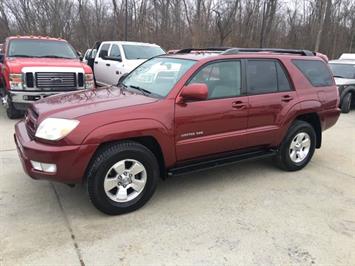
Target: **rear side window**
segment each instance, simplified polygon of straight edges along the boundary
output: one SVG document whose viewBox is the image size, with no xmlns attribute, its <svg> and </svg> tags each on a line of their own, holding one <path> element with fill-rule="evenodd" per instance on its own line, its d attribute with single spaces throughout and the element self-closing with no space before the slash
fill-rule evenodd
<svg viewBox="0 0 355 266">
<path fill-rule="evenodd" d="M 109 51 L 110 44 L 106 43 L 107 44 L 103 44 L 101 48 L 99 53 L 99 57 L 102 58 L 106 56 L 108 56 L 108 49 Z"/>
<path fill-rule="evenodd" d="M 324 62 L 319 60 L 305 60 L 295 59 L 291 61 L 293 62 L 293 64 L 299 69 L 310 82 L 314 87 L 318 87 L 331 86 L 333 85 L 333 80 L 331 72 L 329 70 Z"/>
<path fill-rule="evenodd" d="M 280 63 L 274 60 L 247 60 L 247 74 L 248 94 L 254 95 L 259 94 L 287 91 L 291 90 L 291 86 L 283 68 L 281 67 Z"/>
</svg>

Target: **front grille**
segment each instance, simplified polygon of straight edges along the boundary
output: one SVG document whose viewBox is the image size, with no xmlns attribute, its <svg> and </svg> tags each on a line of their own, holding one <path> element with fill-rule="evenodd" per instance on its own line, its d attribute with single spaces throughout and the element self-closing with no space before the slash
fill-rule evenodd
<svg viewBox="0 0 355 266">
<path fill-rule="evenodd" d="M 26 116 L 25 123 L 28 134 L 32 140 L 33 138 L 34 140 L 36 130 L 37 128 L 37 123 L 38 115 L 36 111 L 31 108 L 28 108 Z"/>
<path fill-rule="evenodd" d="M 39 88 L 55 88 L 66 89 L 64 88 L 71 89 L 77 87 L 76 73 L 68 72 L 36 72 L 35 75 L 36 87 Z"/>
<path fill-rule="evenodd" d="M 26 86 L 29 88 L 33 88 L 34 86 L 34 78 L 33 73 L 29 72 L 28 73 L 27 72 L 25 76 L 26 78 Z"/>
</svg>

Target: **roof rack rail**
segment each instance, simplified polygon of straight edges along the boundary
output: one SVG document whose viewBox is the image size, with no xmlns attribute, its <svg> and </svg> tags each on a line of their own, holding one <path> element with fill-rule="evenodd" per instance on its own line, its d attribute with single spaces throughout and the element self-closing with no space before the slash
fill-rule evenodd
<svg viewBox="0 0 355 266">
<path fill-rule="evenodd" d="M 183 54 L 190 53 L 194 51 L 199 52 L 199 51 L 204 52 L 204 51 L 209 52 L 223 52 L 231 49 L 231 47 L 211 47 L 209 48 L 185 48 L 178 51 L 174 54 Z"/>
<path fill-rule="evenodd" d="M 305 56 L 315 56 L 316 54 L 317 53 L 307 50 L 288 49 L 268 48 L 231 48 L 222 52 L 222 54 L 227 55 L 231 55 L 240 53 L 244 53 L 263 52 L 271 52 L 278 53 L 293 54 L 297 54 Z"/>
</svg>

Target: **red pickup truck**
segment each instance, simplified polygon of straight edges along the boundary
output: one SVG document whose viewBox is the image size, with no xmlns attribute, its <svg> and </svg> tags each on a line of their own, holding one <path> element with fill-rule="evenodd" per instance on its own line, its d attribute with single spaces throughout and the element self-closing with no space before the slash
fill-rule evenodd
<svg viewBox="0 0 355 266">
<path fill-rule="evenodd" d="M 155 57 L 145 62 L 125 77 L 117 87 L 106 87 L 50 97 L 32 105 L 24 121 L 17 123 L 15 137 L 19 154 L 25 171 L 34 179 L 43 179 L 68 183 L 86 183 L 91 201 L 98 209 L 109 214 L 118 214 L 135 210 L 143 205 L 152 196 L 159 178 L 208 168 L 245 159 L 272 156 L 281 168 L 290 171 L 300 170 L 310 161 L 316 148 L 321 148 L 322 132 L 335 124 L 339 116 L 339 94 L 328 65 L 311 51 L 287 50 L 234 49 L 225 50 L 221 53 L 207 52 L 190 53 L 186 49 L 181 53 Z"/>
<path fill-rule="evenodd" d="M 93 88 L 94 84 L 92 71 L 90 67 L 80 61 L 78 54 L 68 42 L 62 39 L 45 37 L 23 36 L 10 37 L 5 40 L 0 58 L 0 65 L 1 69 L 0 78 L 0 94 L 1 100 L 6 109 L 8 117 L 12 119 L 20 117 L 24 112 L 29 104 L 37 100 L 57 93 L 83 89 Z"/>
</svg>

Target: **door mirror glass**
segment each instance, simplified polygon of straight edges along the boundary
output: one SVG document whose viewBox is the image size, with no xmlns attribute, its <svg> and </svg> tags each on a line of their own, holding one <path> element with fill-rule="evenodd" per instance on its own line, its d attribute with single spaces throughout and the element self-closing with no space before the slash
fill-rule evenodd
<svg viewBox="0 0 355 266">
<path fill-rule="evenodd" d="M 206 84 L 202 83 L 194 83 L 188 85 L 183 88 L 181 93 L 180 96 L 183 101 L 190 101 L 206 100 L 208 97 L 208 88 Z"/>
<path fill-rule="evenodd" d="M 0 63 L 3 63 L 4 59 L 4 54 L 0 53 Z"/>
</svg>

